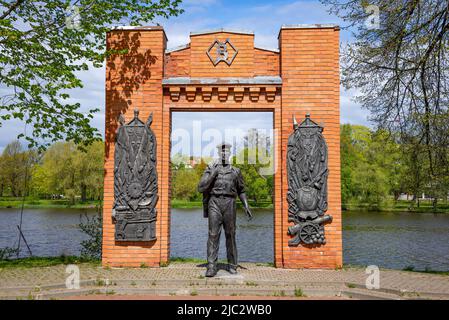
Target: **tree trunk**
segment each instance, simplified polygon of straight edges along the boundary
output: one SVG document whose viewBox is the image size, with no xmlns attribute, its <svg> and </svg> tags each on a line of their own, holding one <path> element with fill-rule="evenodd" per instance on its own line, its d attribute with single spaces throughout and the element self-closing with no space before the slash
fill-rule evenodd
<svg viewBox="0 0 449 320">
<path fill-rule="evenodd" d="M 437 210 L 437 205 L 438 199 L 439 198 L 435 197 L 433 199 L 433 211 L 436 212 Z"/>
<path fill-rule="evenodd" d="M 81 201 L 84 202 L 87 200 L 87 189 L 86 185 L 82 184 L 81 187 Z"/>
<path fill-rule="evenodd" d="M 17 191 L 15 187 L 12 185 L 11 186 L 11 192 L 13 197 L 18 197 Z"/>
</svg>

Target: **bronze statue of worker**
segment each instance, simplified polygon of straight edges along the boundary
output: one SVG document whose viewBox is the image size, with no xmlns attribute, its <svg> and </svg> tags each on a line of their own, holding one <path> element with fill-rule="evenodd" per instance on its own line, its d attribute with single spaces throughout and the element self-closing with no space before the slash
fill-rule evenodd
<svg viewBox="0 0 449 320">
<path fill-rule="evenodd" d="M 232 274 L 237 274 L 237 251 L 235 235 L 236 235 L 236 198 L 239 197 L 242 203 L 249 220 L 253 217 L 246 197 L 243 177 L 239 169 L 232 166 L 229 161 L 231 144 L 221 143 L 217 146 L 220 159 L 208 165 L 201 178 L 198 187 L 199 192 L 203 193 L 203 203 L 204 217 L 208 218 L 207 266 L 206 277 L 212 277 L 216 275 L 217 271 L 217 265 L 218 253 L 221 230 L 222 226 L 225 230 L 228 267 L 228 271 Z"/>
</svg>

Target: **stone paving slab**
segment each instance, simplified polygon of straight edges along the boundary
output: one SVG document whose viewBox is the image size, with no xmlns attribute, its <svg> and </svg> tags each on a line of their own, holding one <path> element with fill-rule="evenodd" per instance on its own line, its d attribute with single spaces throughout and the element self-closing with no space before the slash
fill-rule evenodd
<svg viewBox="0 0 449 320">
<path fill-rule="evenodd" d="M 156 268 L 105 268 L 88 264 L 79 264 L 81 286 L 92 291 L 105 286 L 114 286 L 114 292 L 120 292 L 124 294 L 143 294 L 151 289 L 151 294 L 163 293 L 168 294 L 177 288 L 180 293 L 188 295 L 194 292 L 227 294 L 238 292 L 243 295 L 247 295 L 251 293 L 264 294 L 271 292 L 293 292 L 297 287 L 306 289 L 315 296 L 345 292 L 349 295 L 365 294 L 367 290 L 365 286 L 367 275 L 364 268 L 345 268 L 340 270 L 282 269 L 251 263 L 242 263 L 242 268 L 238 269 L 238 275 L 233 276 L 221 269 L 218 278 L 204 278 L 204 264 L 190 263 L 173 263 L 166 267 Z M 377 296 L 388 298 L 392 295 L 400 297 L 417 298 L 421 297 L 449 299 L 449 276 L 433 274 L 380 269 L 380 290 L 369 290 L 376 291 Z M 59 293 L 64 290 L 67 276 L 65 264 L 56 266 L 29 268 L 10 268 L 0 269 L 0 297 L 12 297 L 16 294 L 20 296 L 33 291 L 37 286 L 39 294 L 45 291 L 51 296 L 52 290 Z"/>
<path fill-rule="evenodd" d="M 146 294 L 142 295 L 103 295 L 99 295 L 79 296 L 74 296 L 65 298 L 65 300 L 193 300 L 217 300 L 217 296 L 206 295 L 198 296 L 185 296 L 185 297 L 161 295 L 150 295 Z M 297 300 L 297 297 L 265 297 L 248 295 L 243 297 L 239 296 L 232 296 L 226 297 L 226 300 L 293 300 Z M 341 297 L 305 297 L 301 299 L 308 300 L 337 300 L 343 299 L 347 300 L 347 298 Z"/>
</svg>

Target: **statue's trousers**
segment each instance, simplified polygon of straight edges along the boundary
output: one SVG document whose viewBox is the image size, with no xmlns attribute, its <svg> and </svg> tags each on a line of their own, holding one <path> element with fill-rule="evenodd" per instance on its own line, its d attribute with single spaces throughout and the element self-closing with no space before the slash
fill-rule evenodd
<svg viewBox="0 0 449 320">
<path fill-rule="evenodd" d="M 207 255 L 209 264 L 216 264 L 218 257 L 218 253 L 221 230 L 222 226 L 224 228 L 226 240 L 227 258 L 229 264 L 236 266 L 237 264 L 237 251 L 235 235 L 236 231 L 236 201 L 234 197 L 217 196 L 211 195 L 208 206 L 209 216 L 208 215 L 209 230 L 207 246 Z"/>
</svg>

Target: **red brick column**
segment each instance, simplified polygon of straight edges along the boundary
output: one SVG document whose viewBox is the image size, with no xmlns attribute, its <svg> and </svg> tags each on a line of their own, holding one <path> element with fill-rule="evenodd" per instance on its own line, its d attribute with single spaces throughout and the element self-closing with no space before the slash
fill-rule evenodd
<svg viewBox="0 0 449 320">
<path fill-rule="evenodd" d="M 283 27 L 280 32 L 279 43 L 281 56 L 282 98 L 282 130 L 281 134 L 282 162 L 282 234 L 283 238 L 282 243 L 283 266 L 287 268 L 334 268 L 342 265 L 342 238 L 341 215 L 340 172 L 340 131 L 339 98 L 339 28 L 332 26 L 299 26 Z M 306 113 L 310 113 L 312 120 L 324 126 L 324 134 L 328 147 L 329 166 L 328 189 L 328 212 L 333 218 L 332 224 L 326 224 L 325 229 L 327 244 L 317 247 L 311 247 L 300 245 L 296 247 L 289 247 L 288 242 L 287 227 L 292 224 L 288 222 L 288 205 L 286 197 L 288 187 L 286 165 L 286 151 L 288 137 L 293 130 L 293 115 L 300 123 L 304 118 Z"/>
<path fill-rule="evenodd" d="M 168 234 L 166 228 L 162 232 L 162 228 L 166 223 L 167 219 L 166 208 L 167 210 L 168 177 L 164 177 L 162 153 L 163 147 L 162 141 L 164 122 L 168 123 L 169 119 L 164 119 L 162 111 L 162 84 L 166 38 L 164 31 L 161 27 L 144 27 L 116 30 L 107 33 L 107 45 L 109 49 L 127 50 L 127 54 L 115 54 L 109 57 L 106 62 L 106 103 L 105 126 L 105 163 L 103 221 L 103 265 L 112 266 L 159 266 L 161 259 L 161 249 L 167 245 Z M 157 205 L 158 217 L 157 224 L 156 241 L 148 242 L 117 242 L 114 238 L 115 227 L 111 218 L 114 195 L 113 185 L 114 149 L 115 132 L 118 124 L 117 119 L 120 113 L 124 113 L 127 123 L 133 118 L 133 112 L 136 107 L 140 112 L 139 118 L 145 122 L 151 112 L 153 112 L 153 120 L 152 127 L 157 140 L 157 167 L 159 186 L 159 200 Z"/>
</svg>

